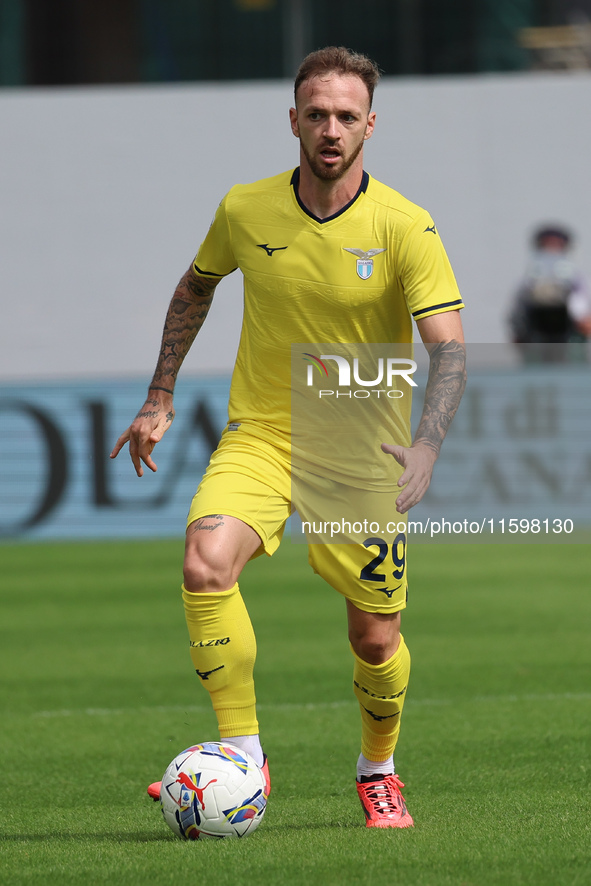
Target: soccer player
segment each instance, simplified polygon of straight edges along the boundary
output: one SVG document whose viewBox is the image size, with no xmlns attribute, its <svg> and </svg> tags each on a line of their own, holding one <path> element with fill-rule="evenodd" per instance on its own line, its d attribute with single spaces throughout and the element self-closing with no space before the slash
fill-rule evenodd
<svg viewBox="0 0 591 886">
<path fill-rule="evenodd" d="M 181 364 L 205 319 L 219 281 L 238 267 L 243 272 L 245 302 L 242 334 L 231 386 L 228 424 L 192 502 L 187 525 L 183 594 L 193 665 L 214 706 L 221 736 L 251 754 L 268 777 L 268 764 L 260 744 L 253 678 L 256 640 L 237 582 L 244 566 L 255 555 L 275 552 L 292 508 L 290 446 L 290 346 L 297 342 L 374 343 L 410 343 L 413 316 L 431 359 L 422 417 L 412 444 L 408 428 L 390 442 L 375 440 L 376 457 L 396 468 L 396 486 L 388 501 L 399 519 L 425 495 L 443 438 L 459 404 L 465 382 L 464 352 L 460 312 L 462 300 L 435 225 L 428 213 L 369 176 L 363 169 L 363 145 L 374 133 L 373 93 L 380 74 L 372 60 L 343 48 L 330 47 L 311 53 L 301 64 L 295 80 L 295 106 L 290 111 L 291 130 L 299 142 L 299 167 L 253 184 L 235 186 L 224 198 L 195 259 L 177 287 L 167 313 L 159 358 L 144 406 L 113 448 L 113 458 L 127 442 L 138 477 L 145 466 L 156 471 L 152 451 L 174 419 L 173 390 Z M 400 614 L 406 603 L 405 535 L 356 543 L 310 545 L 310 561 L 315 571 L 345 597 L 354 667 L 354 692 L 360 703 L 361 751 L 357 765 L 357 788 L 369 827 L 408 827 L 414 823 L 399 789 L 404 786 L 395 772 L 393 757 L 410 670 L 410 656 L 400 631 Z M 382 561 L 399 583 L 384 593 L 384 573 L 371 565 Z M 362 484 L 352 475 L 351 492 Z M 159 783 L 148 790 L 158 796 Z"/>
</svg>

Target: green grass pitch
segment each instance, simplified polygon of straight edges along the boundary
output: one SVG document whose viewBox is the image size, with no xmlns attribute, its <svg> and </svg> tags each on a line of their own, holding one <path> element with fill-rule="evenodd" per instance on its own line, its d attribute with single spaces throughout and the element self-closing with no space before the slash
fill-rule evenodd
<svg viewBox="0 0 591 886">
<path fill-rule="evenodd" d="M 406 831 L 366 830 L 353 783 L 359 743 L 357 705 L 353 697 L 343 600 L 308 569 L 305 550 L 286 539 L 278 555 L 251 563 L 241 584 L 258 636 L 257 686 L 263 742 L 270 759 L 273 791 L 265 819 L 256 833 L 241 841 L 184 843 L 173 836 L 145 792 L 176 753 L 195 741 L 218 737 L 209 701 L 192 672 L 180 598 L 182 542 L 7 545 L 1 548 L 1 761 L 0 883 L 12 884 L 242 884 L 457 886 L 576 886 L 591 883 L 590 789 L 591 644 L 589 640 L 591 556 L 588 545 L 414 546 L 410 552 L 410 601 L 402 623 L 414 663 L 396 759 L 416 828 Z"/>
</svg>

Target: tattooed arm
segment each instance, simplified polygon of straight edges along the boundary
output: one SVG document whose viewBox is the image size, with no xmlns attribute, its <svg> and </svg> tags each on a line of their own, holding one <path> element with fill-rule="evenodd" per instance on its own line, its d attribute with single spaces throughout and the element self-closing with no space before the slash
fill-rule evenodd
<svg viewBox="0 0 591 886">
<path fill-rule="evenodd" d="M 453 311 L 418 320 L 417 326 L 431 358 L 422 416 L 412 446 L 406 447 L 382 444 L 382 450 L 392 455 L 405 470 L 399 480 L 399 486 L 407 486 L 397 499 L 396 506 L 399 513 L 404 513 L 419 502 L 429 486 L 434 464 L 448 429 L 459 405 L 466 384 L 465 349 L 459 312 Z"/>
<path fill-rule="evenodd" d="M 180 280 L 169 306 L 164 327 L 159 358 L 149 390 L 163 390 L 172 393 L 182 363 L 190 348 L 208 313 L 216 286 L 219 280 L 198 276 L 191 267 Z"/>
<path fill-rule="evenodd" d="M 155 445 L 159 442 L 174 419 L 173 393 L 176 380 L 180 367 L 205 319 L 212 301 L 215 288 L 219 280 L 198 276 L 191 267 L 180 280 L 170 303 L 166 317 L 158 361 L 148 392 L 147 398 L 131 426 L 119 437 L 110 457 L 115 458 L 128 440 L 130 455 L 138 477 L 143 475 L 142 461 L 152 472 L 157 469 L 151 454 Z"/>
</svg>

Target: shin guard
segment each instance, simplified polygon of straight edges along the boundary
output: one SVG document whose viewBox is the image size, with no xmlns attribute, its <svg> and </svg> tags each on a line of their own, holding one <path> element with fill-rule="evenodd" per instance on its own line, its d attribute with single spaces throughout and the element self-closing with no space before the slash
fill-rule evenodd
<svg viewBox="0 0 591 886">
<path fill-rule="evenodd" d="M 204 593 L 190 593 L 183 586 L 183 598 L 190 641 L 190 653 L 196 673 L 203 686 L 210 694 L 222 738 L 258 733 L 253 673 L 256 654 L 256 640 L 250 619 L 237 584 L 232 588 L 224 592 Z"/>
<path fill-rule="evenodd" d="M 379 761 L 386 760 L 393 754 L 400 730 L 400 722 L 410 671 L 410 655 L 402 636 L 399 646 L 393 657 L 380 665 L 372 665 L 362 660 L 353 652 L 355 661 L 354 670 L 354 692 L 359 702 L 362 722 L 362 739 L 361 752 L 368 760 Z"/>
</svg>

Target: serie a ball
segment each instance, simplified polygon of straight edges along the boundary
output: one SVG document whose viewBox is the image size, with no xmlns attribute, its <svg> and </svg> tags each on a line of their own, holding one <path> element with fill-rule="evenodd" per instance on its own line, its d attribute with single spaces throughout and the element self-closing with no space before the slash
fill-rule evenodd
<svg viewBox="0 0 591 886">
<path fill-rule="evenodd" d="M 263 818 L 266 806 L 265 781 L 262 771 L 248 754 L 226 742 L 206 742 L 188 748 L 176 756 L 164 772 L 160 795 L 160 801 L 164 819 L 175 834 L 184 839 L 242 837 L 255 831 Z"/>
</svg>

